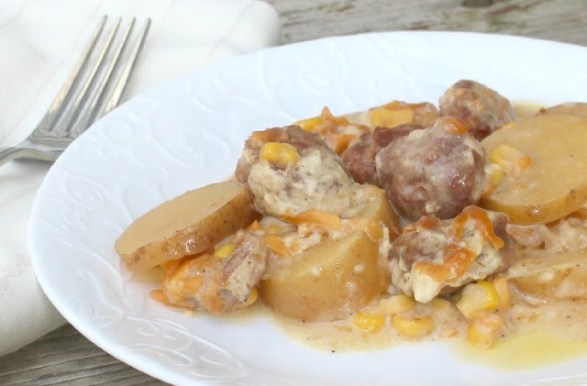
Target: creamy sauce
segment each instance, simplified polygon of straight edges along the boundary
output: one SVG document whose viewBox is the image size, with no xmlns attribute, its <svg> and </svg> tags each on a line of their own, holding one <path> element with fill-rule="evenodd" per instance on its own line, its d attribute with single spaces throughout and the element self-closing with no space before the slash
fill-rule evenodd
<svg viewBox="0 0 587 386">
<path fill-rule="evenodd" d="M 587 356 L 587 341 L 574 341 L 556 337 L 541 330 L 535 330 L 530 332 L 515 335 L 499 343 L 492 348 L 488 349 L 479 348 L 465 343 L 458 343 L 455 351 L 458 359 L 464 361 L 475 362 L 506 370 L 522 370 L 538 368 L 546 365 L 550 365 L 577 358 Z"/>
<path fill-rule="evenodd" d="M 515 333 L 488 349 L 478 347 L 466 342 L 462 335 L 462 330 L 453 336 L 442 336 L 437 334 L 422 341 L 443 341 L 452 348 L 458 361 L 474 363 L 508 371 L 530 370 L 587 356 L 587 336 L 579 336 L 576 330 L 557 329 L 554 325 L 541 327 L 539 323 L 533 323 L 523 332 Z M 278 325 L 287 336 L 309 348 L 327 353 L 360 352 L 387 350 L 402 344 L 419 344 L 401 338 L 395 333 L 388 320 L 378 332 L 367 332 L 354 327 L 351 318 L 337 322 L 305 323 L 281 316 L 273 312 L 260 301 L 251 307 L 221 316 L 235 322 L 245 322 L 248 318 L 261 316 L 270 319 Z"/>
<path fill-rule="evenodd" d="M 345 320 L 337 322 L 323 322 L 305 323 L 273 314 L 274 319 L 287 335 L 299 342 L 313 349 L 326 352 L 362 352 L 379 350 L 391 347 L 400 343 L 395 333 L 392 331 L 390 326 L 386 326 L 377 332 L 366 332 L 352 326 L 352 320 Z"/>
<path fill-rule="evenodd" d="M 477 363 L 499 369 L 510 371 L 529 370 L 587 356 L 587 340 L 574 340 L 556 336 L 541 329 L 537 329 L 526 332 L 514 334 L 500 342 L 490 349 L 481 348 L 468 343 L 461 337 L 437 337 L 452 348 L 458 361 Z M 392 328 L 389 323 L 377 332 L 368 332 L 360 330 L 354 327 L 351 320 L 329 323 L 304 323 L 286 318 L 267 312 L 283 330 L 285 334 L 310 348 L 329 353 L 352 352 L 364 352 L 391 349 L 403 344 L 415 344 L 399 338 Z"/>
</svg>

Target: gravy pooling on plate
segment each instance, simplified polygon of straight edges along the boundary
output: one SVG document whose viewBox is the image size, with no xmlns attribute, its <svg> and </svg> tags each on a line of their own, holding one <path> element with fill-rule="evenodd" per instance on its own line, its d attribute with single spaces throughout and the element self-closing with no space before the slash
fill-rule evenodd
<svg viewBox="0 0 587 386">
<path fill-rule="evenodd" d="M 160 287 L 151 295 L 165 305 L 220 314 L 240 310 L 260 300 L 279 316 L 319 327 L 326 325 L 361 336 L 384 337 L 377 341 L 465 340 L 476 346 L 489 348 L 507 338 L 539 329 L 559 338 L 587 340 L 587 331 L 581 326 L 587 312 L 587 158 L 581 150 L 587 147 L 587 104 L 575 103 L 540 109 L 514 107 L 507 98 L 485 85 L 471 80 L 460 80 L 447 89 L 437 103 L 395 101 L 361 112 L 336 117 L 326 106 L 320 115 L 283 127 L 254 132 L 247 139 L 233 179 L 197 189 L 165 203 L 136 220 L 121 236 L 115 246 L 129 270 L 142 270 L 161 265 L 165 274 Z M 331 343 L 339 349 L 354 343 Z"/>
</svg>

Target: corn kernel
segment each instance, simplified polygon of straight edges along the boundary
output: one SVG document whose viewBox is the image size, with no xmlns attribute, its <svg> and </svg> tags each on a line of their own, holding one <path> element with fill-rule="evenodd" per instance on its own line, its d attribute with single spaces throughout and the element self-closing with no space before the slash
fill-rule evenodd
<svg viewBox="0 0 587 386">
<path fill-rule="evenodd" d="M 384 314 L 390 315 L 410 310 L 416 307 L 416 302 L 413 298 L 403 294 L 399 294 L 390 297 L 379 301 L 379 308 Z"/>
<path fill-rule="evenodd" d="M 499 297 L 494 285 L 487 281 L 484 280 L 466 285 L 461 292 L 461 298 L 456 304 L 456 306 L 467 319 L 470 319 L 479 311 L 495 309 L 499 306 Z"/>
<path fill-rule="evenodd" d="M 365 312 L 358 312 L 354 318 L 354 325 L 358 328 L 364 331 L 371 332 L 376 332 L 381 329 L 385 322 L 385 316 L 381 314 L 377 313 Z"/>
<path fill-rule="evenodd" d="M 497 164 L 494 163 L 489 165 L 489 181 L 491 186 L 494 187 L 498 185 L 502 181 L 505 176 L 504 170 Z"/>
<path fill-rule="evenodd" d="M 213 255 L 222 259 L 226 258 L 232 254 L 235 248 L 235 244 L 233 243 L 228 243 L 226 244 L 215 249 L 215 250 Z"/>
<path fill-rule="evenodd" d="M 450 301 L 440 298 L 435 298 L 431 300 L 429 304 L 430 304 L 434 307 L 441 310 L 444 310 L 450 307 L 451 305 Z"/>
<path fill-rule="evenodd" d="M 505 144 L 500 144 L 491 152 L 490 161 L 495 164 L 499 165 L 506 174 L 523 171 L 532 165 L 532 160 L 529 156 L 513 146 Z"/>
<path fill-rule="evenodd" d="M 495 313 L 486 311 L 476 315 L 478 316 L 470 321 L 467 330 L 467 340 L 473 344 L 481 347 L 488 348 L 494 345 L 499 338 L 502 325 L 503 326 L 504 322 L 502 317 Z"/>
<path fill-rule="evenodd" d="M 414 111 L 411 109 L 402 109 L 392 110 L 383 106 L 381 107 L 374 108 L 369 111 L 369 115 L 371 126 L 376 127 L 376 126 L 393 127 L 402 124 L 412 123 L 414 118 Z"/>
<path fill-rule="evenodd" d="M 296 121 L 294 124 L 299 126 L 303 129 L 307 131 L 312 131 L 316 129 L 319 125 L 323 124 L 323 118 L 320 116 L 316 116 L 309 118 L 305 119 Z"/>
<path fill-rule="evenodd" d="M 506 277 L 499 277 L 492 281 L 498 295 L 499 303 L 498 305 L 499 309 L 505 309 L 509 308 L 510 304 L 510 296 L 507 279 Z"/>
<path fill-rule="evenodd" d="M 435 322 L 430 316 L 410 317 L 406 317 L 401 314 L 397 314 L 392 317 L 392 324 L 400 336 L 406 339 L 417 339 L 428 335 L 435 329 Z"/>
<path fill-rule="evenodd" d="M 251 292 L 241 307 L 247 307 L 255 303 L 258 299 L 258 290 L 255 286 L 251 291 Z"/>
<path fill-rule="evenodd" d="M 261 148 L 260 153 L 260 158 L 269 162 L 280 166 L 285 167 L 289 165 L 297 163 L 299 159 L 299 155 L 295 147 L 289 144 L 285 143 L 269 142 L 264 144 Z"/>
</svg>

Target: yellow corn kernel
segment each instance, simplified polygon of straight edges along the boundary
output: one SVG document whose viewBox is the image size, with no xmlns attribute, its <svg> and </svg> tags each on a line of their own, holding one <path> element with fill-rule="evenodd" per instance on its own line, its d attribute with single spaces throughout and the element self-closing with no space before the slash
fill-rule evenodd
<svg viewBox="0 0 587 386">
<path fill-rule="evenodd" d="M 294 122 L 294 125 L 298 125 L 299 126 L 303 129 L 307 131 L 312 131 L 316 129 L 319 125 L 323 124 L 323 120 L 322 116 L 317 116 L 305 119 Z"/>
<path fill-rule="evenodd" d="M 273 164 L 279 165 L 284 167 L 293 164 L 297 163 L 299 159 L 299 155 L 295 147 L 289 144 L 285 143 L 269 142 L 264 144 L 261 148 L 260 153 L 260 158 L 269 162 Z"/>
<path fill-rule="evenodd" d="M 497 186 L 502 181 L 505 176 L 504 170 L 501 167 L 501 166 L 495 163 L 493 163 L 489 165 L 489 171 L 488 169 L 489 179 L 490 185 L 493 187 Z"/>
<path fill-rule="evenodd" d="M 499 302 L 498 306 L 500 310 L 508 309 L 510 305 L 510 296 L 507 279 L 506 277 L 499 277 L 492 281 L 498 295 Z"/>
<path fill-rule="evenodd" d="M 376 332 L 380 330 L 383 326 L 385 322 L 385 315 L 377 313 L 369 312 L 358 312 L 354 318 L 354 325 L 358 328 L 364 331 L 371 332 Z"/>
<path fill-rule="evenodd" d="M 501 328 L 504 323 L 503 318 L 499 315 L 492 312 L 486 311 L 479 314 L 473 319 L 469 323 L 467 330 L 467 341 L 473 344 L 484 348 L 488 348 L 494 345 L 499 338 Z"/>
<path fill-rule="evenodd" d="M 374 108 L 369 111 L 369 115 L 371 126 L 375 127 L 378 126 L 388 127 L 390 128 L 402 124 L 412 123 L 414 119 L 414 111 L 411 109 L 399 109 L 395 110 L 387 108 L 384 106 L 380 107 Z"/>
<path fill-rule="evenodd" d="M 215 250 L 213 255 L 222 259 L 226 258 L 232 254 L 235 248 L 235 244 L 233 243 L 228 243 L 226 244 L 215 249 Z"/>
<path fill-rule="evenodd" d="M 410 310 L 416 307 L 416 302 L 413 298 L 403 294 L 398 294 L 385 299 L 380 300 L 378 305 L 380 310 L 385 314 L 390 315 Z"/>
<path fill-rule="evenodd" d="M 430 304 L 434 307 L 441 310 L 444 310 L 450 307 L 451 305 L 450 301 L 440 298 L 434 298 L 428 303 Z"/>
<path fill-rule="evenodd" d="M 505 144 L 500 144 L 491 152 L 490 161 L 495 164 L 499 165 L 506 174 L 514 172 L 520 172 L 526 169 L 532 165 L 532 160 L 529 156 L 513 146 Z"/>
<path fill-rule="evenodd" d="M 435 329 L 435 323 L 432 317 L 427 316 L 413 317 L 406 317 L 401 314 L 397 314 L 392 317 L 392 324 L 393 326 L 400 336 L 406 339 L 417 339 L 428 335 Z"/>
<path fill-rule="evenodd" d="M 255 303 L 258 299 L 258 290 L 255 286 L 251 291 L 251 292 L 243 304 L 242 307 L 246 307 L 251 305 Z"/>
<path fill-rule="evenodd" d="M 467 319 L 470 319 L 479 311 L 495 309 L 499 306 L 499 297 L 494 285 L 487 281 L 483 280 L 466 285 L 461 292 L 461 298 L 456 304 L 456 306 Z"/>
</svg>

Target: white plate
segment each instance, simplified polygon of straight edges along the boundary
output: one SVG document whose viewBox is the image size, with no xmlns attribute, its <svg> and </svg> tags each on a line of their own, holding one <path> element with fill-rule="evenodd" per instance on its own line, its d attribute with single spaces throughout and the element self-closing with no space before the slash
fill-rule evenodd
<svg viewBox="0 0 587 386">
<path fill-rule="evenodd" d="M 478 79 L 511 99 L 552 104 L 569 100 L 587 101 L 587 48 L 530 39 L 480 34 L 417 32 L 398 32 L 332 38 L 270 49 L 229 61 L 171 83 L 130 101 L 92 127 L 59 158 L 42 185 L 34 206 L 30 232 L 34 268 L 43 289 L 65 318 L 90 340 L 119 359 L 155 377 L 174 384 L 219 385 L 292 385 L 477 384 L 514 384 L 547 381 L 587 382 L 587 358 L 527 371 L 505 371 L 460 360 L 448 344 L 407 344 L 375 352 L 333 355 L 308 348 L 287 337 L 278 326 L 262 316 L 238 320 L 188 315 L 155 304 L 148 296 L 151 285 L 135 281 L 121 266 L 113 247 L 115 239 L 132 220 L 154 206 L 189 189 L 229 177 L 241 152 L 244 139 L 252 130 L 288 124 L 294 120 L 316 114 L 327 104 L 335 114 L 351 112 L 398 98 L 410 101 L 436 101 L 446 88 L 460 78 Z"/>
</svg>

